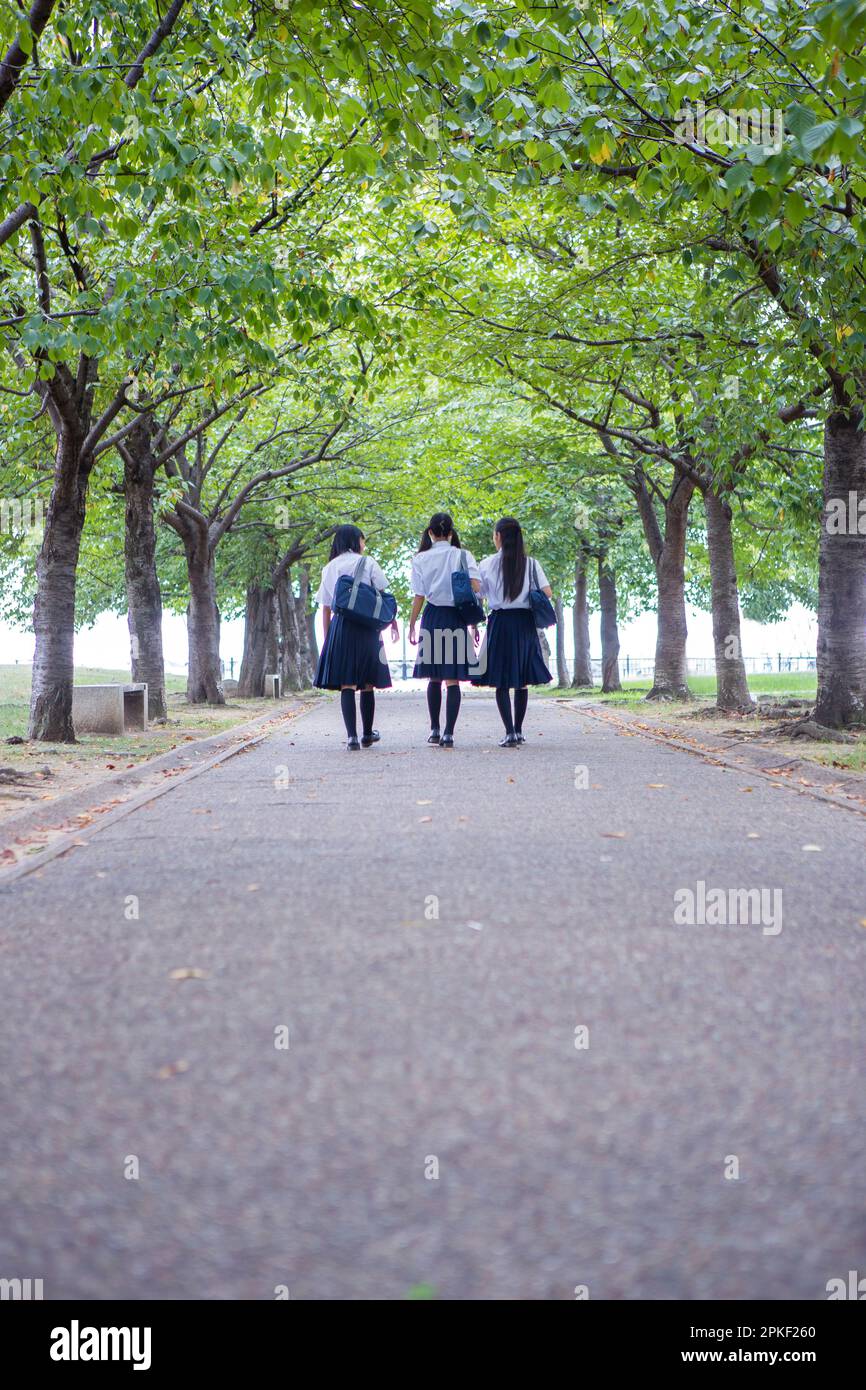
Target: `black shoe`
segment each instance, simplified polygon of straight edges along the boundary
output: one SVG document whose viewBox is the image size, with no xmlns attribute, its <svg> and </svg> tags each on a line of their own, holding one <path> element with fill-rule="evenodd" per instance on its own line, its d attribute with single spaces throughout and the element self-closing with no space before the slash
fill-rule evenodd
<svg viewBox="0 0 866 1390">
<path fill-rule="evenodd" d="M 506 735 L 499 741 L 499 746 L 504 748 L 507 747 L 509 748 L 518 746 L 518 740 L 516 734 L 511 733 Z"/>
<path fill-rule="evenodd" d="M 515 731 L 515 737 L 518 744 L 526 744 L 526 737 L 522 731 Z"/>
<path fill-rule="evenodd" d="M 379 741 L 381 736 L 378 730 L 372 730 L 368 733 L 362 734 L 361 741 L 361 746 L 366 748 Z"/>
<path fill-rule="evenodd" d="M 349 737 L 347 744 L 347 751 L 360 751 L 360 743 L 357 737 Z"/>
<path fill-rule="evenodd" d="M 433 745 L 438 745 L 440 742 L 440 733 L 438 729 L 432 729 L 427 741 L 428 744 Z"/>
<path fill-rule="evenodd" d="M 439 746 L 443 748 L 454 748 L 454 739 L 453 735 L 445 733 L 441 737 Z"/>
</svg>

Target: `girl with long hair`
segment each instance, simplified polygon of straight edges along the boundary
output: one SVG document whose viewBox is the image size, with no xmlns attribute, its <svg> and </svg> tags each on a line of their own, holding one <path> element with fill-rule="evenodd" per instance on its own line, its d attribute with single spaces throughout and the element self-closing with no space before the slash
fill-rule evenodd
<svg viewBox="0 0 866 1390">
<path fill-rule="evenodd" d="M 548 684 L 553 679 L 544 660 L 529 597 L 530 588 L 537 586 L 551 598 L 552 591 L 542 566 L 526 555 L 522 530 L 516 518 L 505 516 L 496 523 L 493 534 L 496 553 L 482 560 L 480 566 L 482 589 L 490 610 L 487 632 L 479 661 L 482 673 L 472 678 L 472 684 L 494 687 L 496 701 L 505 730 L 500 747 L 514 747 L 526 742 L 523 728 L 528 702 L 528 685 Z M 512 711 L 511 689 L 515 691 Z"/>
<path fill-rule="evenodd" d="M 380 739 L 380 733 L 373 728 L 375 709 L 375 690 L 391 687 L 392 681 L 381 637 L 375 629 L 364 627 L 332 609 L 337 582 L 342 575 L 353 574 L 366 547 L 365 535 L 356 525 L 347 524 L 339 526 L 334 534 L 329 560 L 323 567 L 320 584 L 316 597 L 323 610 L 324 641 L 314 681 L 316 687 L 341 691 L 341 706 L 350 752 L 369 747 Z M 380 590 L 387 589 L 386 577 L 376 561 L 367 556 L 362 578 Z M 360 691 L 361 737 L 359 742 L 357 724 L 356 691 Z M 397 641 L 399 633 L 395 622 L 391 628 L 392 639 Z"/>
<path fill-rule="evenodd" d="M 427 699 L 431 730 L 427 742 L 448 750 L 454 746 L 454 733 L 461 702 L 460 681 L 470 678 L 470 664 L 474 664 L 475 629 L 471 633 L 453 601 L 452 576 L 456 569 L 465 563 L 474 590 L 479 593 L 481 586 L 479 567 L 471 553 L 462 549 L 450 513 L 436 512 L 422 534 L 419 549 L 413 560 L 411 580 L 414 597 L 410 617 L 409 640 L 414 645 L 418 645 L 417 622 L 421 609 L 421 645 L 414 668 L 414 678 L 428 680 Z M 440 726 L 443 682 L 446 687 L 446 705 L 444 730 Z"/>
</svg>

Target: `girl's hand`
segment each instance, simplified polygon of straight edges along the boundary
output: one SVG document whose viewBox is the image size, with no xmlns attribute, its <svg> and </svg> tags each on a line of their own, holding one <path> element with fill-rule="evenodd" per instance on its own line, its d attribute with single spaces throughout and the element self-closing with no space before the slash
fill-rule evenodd
<svg viewBox="0 0 866 1390">
<path fill-rule="evenodd" d="M 409 630 L 409 641 L 411 645 L 417 645 L 418 641 L 415 624 L 411 624 Z"/>
<path fill-rule="evenodd" d="M 390 630 L 390 634 L 392 642 L 397 643 L 400 635 L 398 625 L 396 619 L 391 625 Z"/>
<path fill-rule="evenodd" d="M 479 646 L 480 640 L 480 635 L 479 630 L 477 626 L 473 626 L 470 630 L 472 635 L 473 643 L 476 648 Z"/>
</svg>

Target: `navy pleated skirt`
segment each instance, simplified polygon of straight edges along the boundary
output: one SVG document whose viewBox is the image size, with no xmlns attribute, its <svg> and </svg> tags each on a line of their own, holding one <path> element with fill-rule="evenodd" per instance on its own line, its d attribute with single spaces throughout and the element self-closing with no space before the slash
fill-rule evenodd
<svg viewBox="0 0 866 1390">
<path fill-rule="evenodd" d="M 314 682 L 315 687 L 334 690 L 347 686 L 362 688 L 369 685 L 379 689 L 391 687 L 392 681 L 381 637 L 377 631 L 346 618 L 340 613 L 334 613 L 320 656 Z"/>
<path fill-rule="evenodd" d="M 476 669 L 474 646 L 466 624 L 456 607 L 435 605 L 428 602 L 423 611 L 420 627 L 419 648 L 413 672 L 414 678 L 433 680 L 469 680 Z"/>
<path fill-rule="evenodd" d="M 531 610 L 522 608 L 492 610 L 488 620 L 487 631 L 479 656 L 480 674 L 472 676 L 472 685 L 512 688 L 551 683 L 552 677 L 543 658 L 538 633 Z"/>
</svg>

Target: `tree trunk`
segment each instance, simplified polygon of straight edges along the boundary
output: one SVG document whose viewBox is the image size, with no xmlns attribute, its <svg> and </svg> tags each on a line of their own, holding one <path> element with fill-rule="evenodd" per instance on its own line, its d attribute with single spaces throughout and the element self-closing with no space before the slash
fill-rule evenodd
<svg viewBox="0 0 866 1390">
<path fill-rule="evenodd" d="M 653 686 L 648 695 L 648 700 L 691 699 L 687 678 L 686 646 L 687 628 L 685 601 L 685 555 L 689 506 L 695 485 L 690 478 L 681 475 L 676 477 L 665 505 L 664 532 L 660 530 L 648 488 L 641 477 L 636 496 L 645 535 L 655 566 L 657 581 L 657 635 Z"/>
<path fill-rule="evenodd" d="M 55 459 L 54 481 L 46 517 L 42 543 L 36 563 L 37 587 L 33 621 L 35 640 L 29 722 L 29 738 L 49 742 L 75 742 L 72 714 L 72 691 L 74 671 L 74 632 L 76 573 L 85 518 L 88 470 L 83 469 L 80 456 L 81 442 L 67 427 L 59 435 Z"/>
<path fill-rule="evenodd" d="M 300 566 L 299 571 L 299 594 L 297 604 L 297 612 L 300 634 L 299 662 L 303 679 L 303 688 L 308 688 L 312 686 L 319 654 L 315 650 L 315 636 L 309 599 L 310 575 L 308 566 Z"/>
<path fill-rule="evenodd" d="M 282 580 L 277 590 L 277 596 L 280 624 L 280 663 L 281 681 L 283 689 L 296 691 L 304 688 L 304 683 L 300 660 L 300 648 L 301 644 L 299 616 L 289 573 Z"/>
<path fill-rule="evenodd" d="M 585 558 L 582 553 L 575 558 L 575 579 L 573 621 L 574 647 L 574 670 L 571 684 L 573 688 L 592 687 L 594 683 L 591 660 L 589 629 L 589 611 L 587 599 L 587 578 L 585 564 Z"/>
<path fill-rule="evenodd" d="M 156 563 L 156 534 L 153 509 L 154 495 L 155 460 L 151 447 L 151 425 L 144 416 L 123 446 L 125 506 L 125 574 L 131 654 L 132 681 L 147 683 L 149 718 L 156 721 L 164 721 L 167 714 L 162 636 L 162 598 Z"/>
<path fill-rule="evenodd" d="M 238 696 L 244 698 L 262 698 L 264 694 L 264 676 L 275 668 L 269 664 L 274 638 L 274 593 L 270 587 L 257 584 L 248 584 L 246 595 L 244 646 L 238 684 Z"/>
<path fill-rule="evenodd" d="M 611 693 L 621 690 L 618 656 L 620 647 L 618 630 L 616 581 L 614 572 L 607 564 L 605 557 L 598 556 L 598 577 L 601 621 L 602 673 L 602 693 Z"/>
<path fill-rule="evenodd" d="M 281 654 L 282 648 L 281 617 L 277 592 L 272 590 L 270 598 L 271 620 L 267 641 L 265 668 L 266 674 L 280 674 L 282 684 L 282 667 Z"/>
<path fill-rule="evenodd" d="M 706 522 L 712 598 L 712 614 L 718 709 L 730 711 L 745 711 L 753 708 L 741 646 L 740 609 L 731 524 L 731 510 L 729 504 L 710 487 L 703 494 Z"/>
<path fill-rule="evenodd" d="M 309 645 L 311 668 L 314 675 L 318 663 L 320 654 L 318 644 L 315 623 L 315 615 L 314 602 L 311 592 L 310 565 L 303 565 L 301 569 L 301 592 L 304 597 L 304 612 L 309 635 Z"/>
<path fill-rule="evenodd" d="M 225 704 L 219 653 L 220 617 L 216 601 L 216 586 L 214 562 L 205 528 L 191 526 L 184 533 L 184 547 L 186 556 L 190 595 L 187 616 L 189 655 L 188 678 L 186 697 L 189 703 Z"/>
<path fill-rule="evenodd" d="M 861 516 L 860 506 L 866 514 L 866 436 L 860 411 L 837 411 L 828 418 L 825 428 L 823 492 L 824 506 L 820 543 L 817 664 L 818 686 L 815 716 L 817 723 L 835 728 L 863 721 L 866 716 L 866 517 Z M 841 518 L 833 518 L 834 507 L 841 512 Z"/>
<path fill-rule="evenodd" d="M 569 682 L 565 650 L 565 626 L 563 606 L 560 597 L 554 597 L 554 604 L 556 619 L 556 653 L 557 685 L 561 688 L 567 687 Z"/>
</svg>

